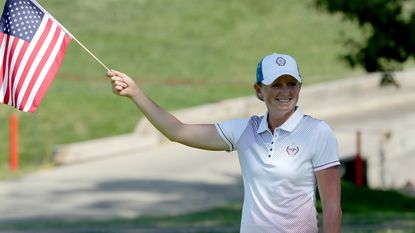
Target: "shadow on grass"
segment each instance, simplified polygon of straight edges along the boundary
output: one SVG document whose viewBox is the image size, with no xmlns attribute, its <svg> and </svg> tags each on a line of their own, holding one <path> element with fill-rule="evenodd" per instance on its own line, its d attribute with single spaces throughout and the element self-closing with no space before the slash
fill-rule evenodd
<svg viewBox="0 0 415 233">
<path fill-rule="evenodd" d="M 162 193 L 169 192 L 180 196 L 180 200 L 157 203 L 164 208 L 171 208 L 179 203 L 184 202 L 188 205 L 195 205 L 215 199 L 228 203 L 232 203 L 202 211 L 198 211 L 188 214 L 175 214 L 160 216 L 144 216 L 129 218 L 118 218 L 106 220 L 80 219 L 61 218 L 53 219 L 28 219 L 18 222 L 0 224 L 0 232 L 73 232 L 77 233 L 86 232 L 116 232 L 179 233 L 206 233 L 210 232 L 233 233 L 239 231 L 242 204 L 239 199 L 235 202 L 235 192 L 242 193 L 240 180 L 232 185 L 223 185 L 186 182 L 173 182 L 161 180 L 114 180 L 100 183 L 96 187 L 96 192 L 104 190 L 115 195 L 126 190 L 138 193 L 143 190 L 154 193 Z M 366 188 L 357 188 L 352 184 L 344 182 L 342 185 L 343 233 L 415 233 L 415 223 L 415 198 L 404 196 L 394 191 L 387 191 L 373 190 Z M 113 208 L 119 208 L 118 203 L 109 203 L 98 202 L 87 207 L 104 211 L 109 211 Z M 57 192 L 53 195 L 75 195 L 80 192 L 88 192 L 94 196 L 94 190 L 87 189 L 61 193 Z M 155 205 L 146 205 L 143 209 L 155 208 Z"/>
<path fill-rule="evenodd" d="M 55 189 L 45 194 L 39 201 L 53 206 L 56 202 L 63 203 L 67 200 L 83 198 L 96 198 L 92 201 L 79 202 L 75 200 L 75 205 L 67 204 L 61 213 L 52 207 L 50 213 L 42 213 L 29 210 L 31 214 L 24 213 L 25 217 L 19 218 L 15 217 L 7 219 L 0 214 L 0 232 L 186 232 L 182 229 L 205 229 L 207 233 L 211 229 L 230 229 L 230 232 L 239 229 L 240 214 L 241 208 L 240 204 L 230 205 L 228 203 L 236 202 L 240 203 L 243 195 L 242 178 L 232 176 L 234 182 L 226 184 L 220 184 L 200 182 L 185 182 L 151 179 L 115 179 L 99 182 L 95 186 L 68 190 L 60 189 Z M 23 201 L 31 198 L 31 194 L 18 190 L 9 194 Z M 116 217 L 126 213 L 137 213 L 130 218 Z M 200 211 L 208 207 L 209 211 Z M 197 212 L 193 214 L 183 214 L 189 212 Z M 138 194 L 139 198 L 130 197 Z M 98 213 L 93 217 L 91 213 Z M 153 198 L 155 197 L 168 197 L 166 198 Z M 14 210 L 16 215 L 19 210 Z M 76 179 L 70 182 L 78 182 Z"/>
</svg>

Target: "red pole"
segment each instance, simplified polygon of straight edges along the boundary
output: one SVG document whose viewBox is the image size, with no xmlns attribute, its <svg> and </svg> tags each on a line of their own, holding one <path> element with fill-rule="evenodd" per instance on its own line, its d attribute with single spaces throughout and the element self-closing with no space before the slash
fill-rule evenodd
<svg viewBox="0 0 415 233">
<path fill-rule="evenodd" d="M 355 182 L 356 186 L 360 187 L 363 186 L 363 181 L 364 183 L 363 176 L 363 162 L 361 158 L 361 132 L 359 131 L 358 130 L 356 134 L 357 142 L 357 150 L 355 160 Z"/>
<path fill-rule="evenodd" d="M 9 130 L 10 136 L 10 143 L 9 147 L 10 153 L 9 157 L 10 169 L 13 172 L 18 170 L 18 165 L 19 161 L 18 154 L 18 120 L 16 116 L 17 115 L 11 114 L 10 117 L 10 132 Z"/>
</svg>

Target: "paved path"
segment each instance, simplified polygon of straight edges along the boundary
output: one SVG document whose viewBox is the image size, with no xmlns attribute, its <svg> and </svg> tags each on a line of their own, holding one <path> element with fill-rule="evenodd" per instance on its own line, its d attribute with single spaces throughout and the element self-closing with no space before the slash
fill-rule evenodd
<svg viewBox="0 0 415 233">
<path fill-rule="evenodd" d="M 337 116 L 326 120 L 332 127 L 339 141 L 340 156 L 344 157 L 349 156 L 354 156 L 357 150 L 356 139 L 356 132 L 361 131 L 361 156 L 368 161 L 368 169 L 367 173 L 369 185 L 374 188 L 392 188 L 401 189 L 409 182 L 415 185 L 415 173 L 411 172 L 415 166 L 415 141 L 413 140 L 415 133 L 415 100 L 412 100 L 384 108 L 382 107 L 371 110 L 345 116 Z M 386 133 L 390 133 L 390 139 L 385 138 Z M 412 194 L 415 190 L 415 186 L 413 186 Z M 381 158 L 383 152 L 384 159 Z"/>
<path fill-rule="evenodd" d="M 15 220 L 28 220 L 42 218 L 77 219 L 101 219 L 119 217 L 133 217 L 139 215 L 168 214 L 179 213 L 202 209 L 226 203 L 241 198 L 243 192 L 240 175 L 239 164 L 235 153 L 202 151 L 171 143 L 167 143 L 159 147 L 145 152 L 127 154 L 114 158 L 70 166 L 65 166 L 39 172 L 19 180 L 5 181 L 0 182 L 0 222 Z"/>
</svg>

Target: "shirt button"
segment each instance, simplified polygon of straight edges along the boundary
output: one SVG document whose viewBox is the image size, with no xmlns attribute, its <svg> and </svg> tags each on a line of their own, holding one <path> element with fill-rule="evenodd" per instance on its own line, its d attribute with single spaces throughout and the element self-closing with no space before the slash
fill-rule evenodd
<svg viewBox="0 0 415 233">
<path fill-rule="evenodd" d="M 270 152 L 271 151 L 274 149 L 270 148 Z"/>
<path fill-rule="evenodd" d="M 270 158 L 271 156 L 269 153 L 268 157 Z"/>
</svg>

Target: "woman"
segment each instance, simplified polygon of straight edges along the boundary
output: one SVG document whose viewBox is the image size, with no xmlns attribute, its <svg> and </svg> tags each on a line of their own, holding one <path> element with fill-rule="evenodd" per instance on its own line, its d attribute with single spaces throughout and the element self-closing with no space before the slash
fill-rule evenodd
<svg viewBox="0 0 415 233">
<path fill-rule="evenodd" d="M 244 119 L 236 119 L 216 124 L 185 124 L 160 107 L 147 97 L 131 78 L 119 71 L 108 71 L 107 76 L 112 80 L 113 92 L 118 95 L 130 97 L 152 124 L 169 139 L 189 146 L 209 150 L 237 150 L 242 172 L 244 184 L 244 199 L 240 232 L 244 233 L 299 232 L 309 233 L 318 232 L 317 212 L 315 205 L 315 186 L 318 185 L 323 211 L 323 231 L 329 233 L 341 232 L 340 182 L 338 153 L 336 139 L 328 125 L 324 122 L 303 114 L 297 104 L 302 81 L 296 61 L 289 55 L 274 53 L 263 58 L 257 66 L 257 77 L 254 86 L 257 97 L 265 103 L 268 111 L 262 116 L 254 116 Z"/>
</svg>

